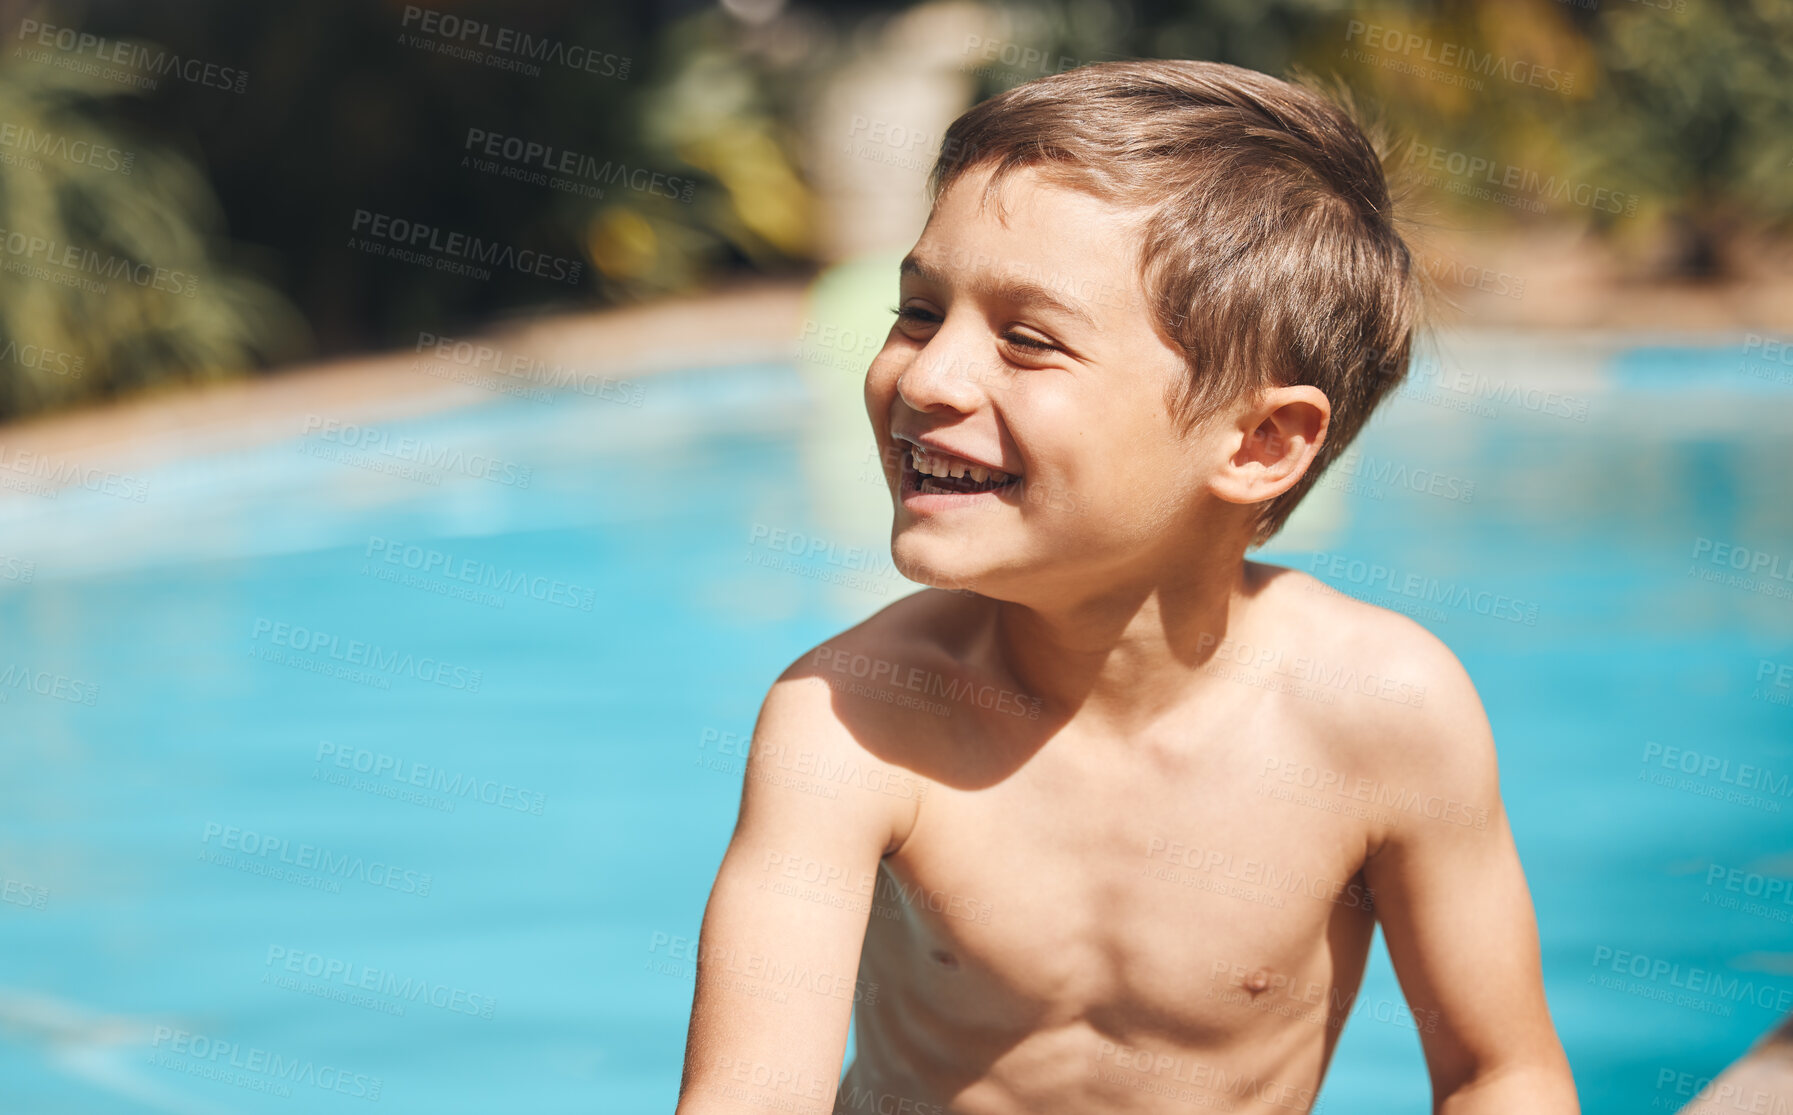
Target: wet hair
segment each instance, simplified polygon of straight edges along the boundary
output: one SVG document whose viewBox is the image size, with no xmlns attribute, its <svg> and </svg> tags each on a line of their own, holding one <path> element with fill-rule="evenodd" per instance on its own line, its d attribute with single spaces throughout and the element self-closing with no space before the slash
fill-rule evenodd
<svg viewBox="0 0 1793 1115">
<path fill-rule="evenodd" d="M 1292 82 L 1221 63 L 1175 60 L 1103 62 L 1033 80 L 977 104 L 950 125 L 928 180 L 930 198 L 937 199 L 969 169 L 991 168 L 983 200 L 999 199 L 998 184 L 1016 168 L 1033 167 L 1050 180 L 1135 210 L 1140 214 L 1138 264 L 1152 315 L 1162 333 L 1183 354 L 1189 373 L 1169 391 L 1165 404 L 1187 432 L 1238 398 L 1275 386 L 1306 384 L 1319 388 L 1331 402 L 1330 423 L 1313 464 L 1293 488 L 1260 506 L 1252 544 L 1267 541 L 1405 375 L 1419 316 L 1422 277 L 1399 231 L 1384 166 L 1387 145 L 1379 130 L 1361 124 L 1347 91 L 1324 92 L 1311 77 Z"/>
</svg>

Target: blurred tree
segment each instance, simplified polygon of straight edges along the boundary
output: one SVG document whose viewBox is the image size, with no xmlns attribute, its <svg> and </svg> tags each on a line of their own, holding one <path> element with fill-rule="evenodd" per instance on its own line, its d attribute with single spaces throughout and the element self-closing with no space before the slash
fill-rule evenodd
<svg viewBox="0 0 1793 1115">
<path fill-rule="evenodd" d="M 141 141 L 107 119 L 106 105 L 137 90 L 101 68 L 54 64 L 60 56 L 15 48 L 0 59 L 0 419 L 54 407 L 79 399 L 111 396 L 156 384 L 216 377 L 291 350 L 302 335 L 303 322 L 274 290 L 230 265 L 221 240 L 222 220 L 206 180 L 190 162 L 161 145 Z"/>
<path fill-rule="evenodd" d="M 1671 273 L 1701 277 L 1731 269 L 1737 261 L 1726 259 L 1747 232 L 1785 234 L 1793 220 L 1793 5 L 1783 0 L 1744 0 L 1711 4 L 1664 0 L 1666 7 L 1620 2 L 1595 35 L 1605 86 L 1570 122 L 1569 141 L 1595 153 L 1605 167 L 1653 196 L 1671 235 L 1668 265 Z"/>
</svg>

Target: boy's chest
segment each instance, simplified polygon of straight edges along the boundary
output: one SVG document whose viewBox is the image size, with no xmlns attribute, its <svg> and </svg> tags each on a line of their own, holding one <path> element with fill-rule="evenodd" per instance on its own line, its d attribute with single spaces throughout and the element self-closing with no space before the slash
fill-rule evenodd
<svg viewBox="0 0 1793 1115">
<path fill-rule="evenodd" d="M 1088 1014 L 1106 1006 L 1142 1009 L 1190 1030 L 1239 1031 L 1225 1003 L 1242 997 L 1255 1004 L 1267 990 L 1298 1004 L 1355 972 L 1340 972 L 1327 940 L 1368 938 L 1374 908 L 1358 874 L 1367 841 L 1362 825 L 1347 815 L 1275 795 L 1277 763 L 1305 752 L 1301 740 L 1281 740 L 1225 740 L 1208 747 L 1044 748 L 1006 777 L 986 785 L 931 786 L 910 839 L 882 865 L 869 945 L 907 954 L 907 976 L 925 977 L 963 1009 L 1031 1013 L 1043 1024 L 1055 1013 Z"/>
</svg>

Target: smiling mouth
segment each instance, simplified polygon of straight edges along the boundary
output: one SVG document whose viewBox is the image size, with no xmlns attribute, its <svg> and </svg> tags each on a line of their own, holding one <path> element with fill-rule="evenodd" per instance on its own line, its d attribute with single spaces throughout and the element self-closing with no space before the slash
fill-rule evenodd
<svg viewBox="0 0 1793 1115">
<path fill-rule="evenodd" d="M 1021 477 L 980 466 L 952 456 L 912 446 L 904 472 L 904 480 L 908 491 L 925 494 L 973 494 L 993 491 L 1016 484 Z"/>
</svg>

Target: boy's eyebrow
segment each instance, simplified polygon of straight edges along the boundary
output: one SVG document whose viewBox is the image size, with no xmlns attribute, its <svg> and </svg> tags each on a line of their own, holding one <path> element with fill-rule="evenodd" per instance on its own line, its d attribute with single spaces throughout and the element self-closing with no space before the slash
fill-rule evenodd
<svg viewBox="0 0 1793 1115">
<path fill-rule="evenodd" d="M 1036 303 L 1077 321 L 1093 330 L 1099 330 L 1099 326 L 1088 312 L 1079 306 L 1060 297 L 1043 284 L 1028 279 L 1016 277 L 1000 277 L 993 280 L 981 281 L 975 284 L 978 289 L 989 292 L 1002 299 L 1020 303 Z M 913 275 L 925 281 L 943 286 L 951 285 L 945 275 L 911 254 L 902 259 L 898 275 Z"/>
</svg>

